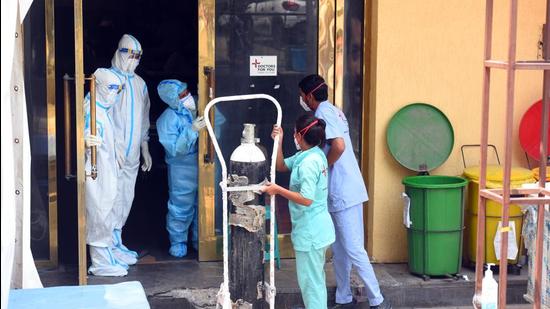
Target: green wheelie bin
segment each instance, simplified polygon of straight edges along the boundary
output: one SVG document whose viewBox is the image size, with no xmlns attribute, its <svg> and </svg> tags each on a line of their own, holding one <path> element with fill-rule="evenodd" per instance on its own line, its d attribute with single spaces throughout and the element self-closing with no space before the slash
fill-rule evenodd
<svg viewBox="0 0 550 309">
<path fill-rule="evenodd" d="M 409 271 L 425 277 L 434 276 L 453 275 L 460 272 L 463 241 L 462 237 L 464 226 L 463 206 L 464 202 L 464 190 L 468 181 L 460 177 L 444 176 L 413 176 L 404 178 L 405 191 L 410 200 L 410 208 L 409 212 L 411 224 L 407 230 Z"/>
<path fill-rule="evenodd" d="M 387 131 L 387 143 L 391 154 L 400 164 L 408 169 L 419 173 L 419 176 L 411 176 L 404 178 L 402 182 L 405 187 L 405 194 L 404 223 L 407 228 L 409 269 L 411 273 L 423 276 L 425 280 L 432 276 L 454 276 L 460 272 L 462 249 L 462 237 L 464 226 L 463 206 L 464 202 L 464 191 L 468 181 L 462 177 L 444 176 L 429 176 L 428 172 L 438 167 L 444 163 L 452 152 L 454 141 L 454 134 L 453 129 L 447 117 L 438 109 L 431 105 L 423 103 L 415 103 L 406 106 L 399 110 L 391 119 Z"/>
</svg>

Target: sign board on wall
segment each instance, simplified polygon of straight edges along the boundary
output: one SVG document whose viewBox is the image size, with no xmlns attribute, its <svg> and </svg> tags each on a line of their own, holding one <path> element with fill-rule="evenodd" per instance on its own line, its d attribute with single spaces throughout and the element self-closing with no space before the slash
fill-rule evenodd
<svg viewBox="0 0 550 309">
<path fill-rule="evenodd" d="M 277 76 L 277 56 L 250 56 L 250 76 Z"/>
</svg>

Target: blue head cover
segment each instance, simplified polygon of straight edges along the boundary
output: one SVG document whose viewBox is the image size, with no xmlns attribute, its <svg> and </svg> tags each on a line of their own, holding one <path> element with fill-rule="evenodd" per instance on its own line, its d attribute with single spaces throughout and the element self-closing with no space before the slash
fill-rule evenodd
<svg viewBox="0 0 550 309">
<path fill-rule="evenodd" d="M 179 111 L 180 99 L 180 94 L 184 92 L 187 88 L 187 84 L 178 80 L 172 79 L 168 79 L 160 82 L 157 88 L 158 93 L 160 98 L 167 104 L 172 108 Z"/>
</svg>

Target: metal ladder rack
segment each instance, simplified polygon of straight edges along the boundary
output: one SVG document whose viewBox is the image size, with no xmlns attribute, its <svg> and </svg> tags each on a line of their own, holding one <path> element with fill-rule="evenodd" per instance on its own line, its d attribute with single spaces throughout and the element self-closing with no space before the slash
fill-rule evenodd
<svg viewBox="0 0 550 309">
<path fill-rule="evenodd" d="M 541 308 L 542 262 L 543 238 L 544 206 L 550 204 L 550 190 L 545 189 L 546 173 L 546 164 L 549 159 L 547 151 L 548 143 L 548 128 L 550 109 L 550 0 L 546 4 L 546 20 L 543 30 L 543 61 L 516 61 L 517 14 L 518 10 L 518 0 L 510 0 L 508 49 L 507 60 L 503 61 L 491 59 L 492 55 L 493 0 L 486 0 L 484 66 L 482 106 L 480 188 L 479 194 L 477 232 L 476 281 L 475 287 L 474 306 L 480 308 L 481 293 L 484 263 L 486 202 L 490 199 L 503 205 L 501 217 L 502 229 L 496 233 L 502 233 L 500 253 L 499 288 L 498 308 L 502 309 L 506 307 L 508 232 L 510 231 L 509 222 L 509 207 L 511 203 L 518 204 L 532 204 L 538 206 L 537 239 L 536 243 L 534 308 Z M 510 183 L 512 156 L 513 113 L 514 109 L 515 70 L 544 70 L 543 87 L 543 102 L 539 166 L 539 187 L 535 189 L 510 189 Z M 503 189 L 486 189 L 486 180 L 489 115 L 490 78 L 492 69 L 501 69 L 506 70 L 507 79 L 506 84 L 506 95 L 504 170 Z M 521 195 L 527 197 L 511 197 Z M 530 197 L 533 193 L 537 196 Z"/>
</svg>

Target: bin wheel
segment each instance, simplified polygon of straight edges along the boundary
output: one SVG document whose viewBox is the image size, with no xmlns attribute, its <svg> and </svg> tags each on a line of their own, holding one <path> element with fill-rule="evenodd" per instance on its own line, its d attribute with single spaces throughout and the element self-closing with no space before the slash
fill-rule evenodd
<svg viewBox="0 0 550 309">
<path fill-rule="evenodd" d="M 429 281 L 431 279 L 430 276 L 426 275 L 422 275 L 422 279 L 425 281 Z"/>
<path fill-rule="evenodd" d="M 509 265 L 508 270 L 509 273 L 515 275 L 520 275 L 521 273 L 521 266 L 517 265 Z"/>
<path fill-rule="evenodd" d="M 456 281 L 458 281 L 460 278 L 458 274 L 446 274 L 445 276 L 450 279 L 452 279 Z"/>
</svg>

